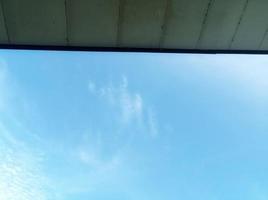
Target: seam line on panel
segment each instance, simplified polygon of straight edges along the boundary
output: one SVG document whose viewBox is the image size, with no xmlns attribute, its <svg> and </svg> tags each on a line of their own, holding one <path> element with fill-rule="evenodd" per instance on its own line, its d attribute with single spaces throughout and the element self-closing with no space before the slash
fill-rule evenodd
<svg viewBox="0 0 268 200">
<path fill-rule="evenodd" d="M 166 4 L 164 14 L 162 23 L 160 31 L 160 35 L 158 47 L 161 48 L 162 48 L 162 47 L 164 44 L 165 39 L 167 30 L 167 24 L 170 12 L 171 0 L 166 0 Z"/>
<path fill-rule="evenodd" d="M 210 0 L 207 5 L 204 16 L 202 23 L 200 32 L 198 38 L 197 42 L 196 43 L 195 48 L 197 48 L 200 44 L 202 36 L 203 36 L 206 25 L 209 12 L 209 11 L 213 4 L 215 0 Z"/>
<path fill-rule="evenodd" d="M 69 31 L 68 18 L 68 13 L 67 9 L 68 11 L 67 7 L 68 5 L 67 4 L 67 0 L 64 1 L 65 11 L 65 27 L 66 25 L 65 30 L 66 33 L 65 38 L 67 45 L 69 45 L 69 39 L 68 34 L 69 36 L 68 31 L 69 33 L 68 29 Z"/>
<path fill-rule="evenodd" d="M 261 48 L 266 37 L 268 32 L 268 27 L 267 27 L 263 36 L 258 46 L 258 50 L 259 49 Z"/>
<path fill-rule="evenodd" d="M 122 29 L 123 19 L 125 4 L 125 0 L 119 0 L 118 18 L 117 25 L 116 43 L 117 48 L 118 47 L 120 46 L 122 41 L 121 42 L 122 38 Z"/>
<path fill-rule="evenodd" d="M 6 17 L 4 10 L 4 6 L 2 0 L 0 1 L 3 17 L 4 25 L 7 37 L 7 38 L 9 45 L 11 41 L 10 42 L 10 38 L 7 24 Z"/>
<path fill-rule="evenodd" d="M 229 45 L 228 48 L 229 49 L 231 49 L 234 41 L 238 32 L 240 26 L 246 10 L 248 6 L 249 0 L 246 0 L 244 5 L 243 9 L 239 18 L 239 20 L 236 27 L 233 35 Z"/>
</svg>

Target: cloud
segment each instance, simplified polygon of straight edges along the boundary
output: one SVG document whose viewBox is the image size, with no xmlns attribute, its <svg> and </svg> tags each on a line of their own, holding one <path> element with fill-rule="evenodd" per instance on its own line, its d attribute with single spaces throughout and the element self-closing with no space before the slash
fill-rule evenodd
<svg viewBox="0 0 268 200">
<path fill-rule="evenodd" d="M 114 184 L 120 182 L 122 174 L 124 174 L 123 160 L 122 156 L 122 151 L 121 147 L 107 151 L 107 147 L 108 145 L 108 150 L 111 145 L 108 141 L 105 141 L 105 134 L 98 132 L 94 132 L 90 131 L 85 133 L 80 137 L 80 141 L 77 145 L 75 149 L 73 149 L 71 155 L 75 159 L 75 163 L 80 164 L 79 169 L 87 169 L 83 173 L 75 172 L 71 175 L 80 178 L 75 181 L 75 185 L 71 182 L 66 183 L 65 187 L 66 189 L 65 193 L 70 194 L 85 193 L 92 192 L 97 189 L 99 189 L 105 187 L 110 187 Z"/>
<path fill-rule="evenodd" d="M 52 196 L 52 192 L 47 192 L 50 187 L 48 180 L 44 174 L 42 168 L 42 163 L 43 155 L 34 147 L 38 147 L 39 141 L 31 131 L 25 128 L 24 124 L 18 114 L 20 112 L 18 108 L 24 105 L 19 105 L 23 97 L 19 95 L 18 91 L 13 88 L 13 81 L 8 70 L 8 66 L 4 59 L 0 59 L 0 200 L 28 200 L 32 199 L 41 200 L 47 200 Z M 17 101 L 19 97 L 20 101 Z M 15 104 L 15 99 L 17 99 Z"/>
<path fill-rule="evenodd" d="M 113 124 L 110 130 L 112 132 L 107 132 L 105 121 L 102 122 L 102 126 L 97 129 L 90 129 L 84 133 L 80 139 L 80 141 L 72 153 L 74 157 L 82 166 L 86 167 L 89 172 L 87 176 L 88 181 L 72 192 L 75 193 L 83 191 L 88 192 L 100 187 L 103 188 L 106 183 L 108 188 L 115 184 L 121 184 L 125 181 L 125 177 L 124 173 L 128 173 L 128 169 L 131 168 L 126 161 L 128 159 L 126 154 L 133 137 L 134 135 L 139 136 L 135 133 L 139 131 L 150 138 L 156 138 L 159 134 L 159 130 L 157 116 L 152 106 L 145 102 L 144 97 L 138 91 L 134 91 L 130 88 L 128 80 L 126 76 L 122 76 L 118 83 L 112 82 L 99 86 L 94 81 L 90 80 L 88 83 L 88 91 L 100 101 L 108 106 L 109 112 L 107 111 L 118 123 Z"/>
<path fill-rule="evenodd" d="M 4 60 L 0 59 L 0 112 L 4 110 L 8 103 L 8 84 L 7 75 L 6 62 Z"/>
<path fill-rule="evenodd" d="M 151 109 L 149 109 L 148 114 L 148 118 L 149 132 L 153 138 L 157 137 L 159 133 L 158 130 L 158 124 L 157 119 L 153 110 Z"/>
<path fill-rule="evenodd" d="M 83 176 L 79 180 L 79 184 L 72 187 L 71 191 L 68 189 L 64 192 L 74 194 L 91 192 L 97 189 L 105 187 L 113 187 L 114 184 L 122 184 L 126 179 L 126 173 L 128 173 L 132 166 L 128 166 L 127 157 L 128 148 L 130 147 L 133 136 L 138 136 L 135 132 L 139 131 L 150 138 L 156 138 L 159 134 L 159 130 L 157 116 L 152 106 L 149 106 L 145 101 L 143 96 L 138 91 L 134 91 L 130 88 L 128 80 L 126 76 L 123 76 L 118 83 L 112 82 L 100 86 L 90 79 L 88 85 L 88 90 L 90 94 L 99 100 L 101 104 L 107 104 L 102 107 L 109 109 L 109 114 L 117 123 L 110 125 L 108 121 L 109 129 L 105 126 L 106 122 L 105 120 L 101 122 L 102 126 L 93 128 L 89 128 L 84 132 L 71 151 L 70 154 L 75 163 L 80 165 L 81 169 L 85 169 L 87 173 L 74 172 L 76 177 Z M 69 188 L 72 183 L 66 183 L 69 181 L 66 181 L 64 188 Z M 102 112 L 106 114 L 104 110 Z"/>
<path fill-rule="evenodd" d="M 117 153 L 117 149 L 112 149 L 114 150 L 109 152 L 109 156 L 106 156 L 107 152 L 105 152 L 104 148 L 108 146 L 109 144 L 103 140 L 103 134 L 99 133 L 94 133 L 90 132 L 90 133 L 83 134 L 82 138 L 77 150 L 77 156 L 80 161 L 84 164 L 91 168 L 93 170 L 99 170 L 115 169 L 120 163 L 120 157 Z"/>
<path fill-rule="evenodd" d="M 48 186 L 47 181 L 45 177 L 42 172 L 41 165 L 41 161 L 42 159 L 38 153 L 31 149 L 25 144 L 21 141 L 18 141 L 4 124 L 0 123 L 0 188 L 0 199 L 3 200 L 31 200 L 29 199 L 45 200 L 49 198 L 49 193 L 46 192 Z"/>
<path fill-rule="evenodd" d="M 120 163 L 120 158 L 116 156 L 115 155 L 108 159 L 109 160 L 104 160 L 100 154 L 96 154 L 96 152 L 88 150 L 89 149 L 83 148 L 85 149 L 80 149 L 78 152 L 78 157 L 81 162 L 86 165 L 95 170 L 100 171 L 100 170 L 115 169 Z"/>
<path fill-rule="evenodd" d="M 140 94 L 136 93 L 131 93 L 128 89 L 128 82 L 126 77 L 123 77 L 123 81 L 120 87 L 121 89 L 119 96 L 119 103 L 121 108 L 121 112 L 122 118 L 124 122 L 128 123 L 133 120 L 137 119 L 141 119 L 143 112 L 143 100 Z"/>
<path fill-rule="evenodd" d="M 119 85 L 118 86 L 110 85 L 99 88 L 97 88 L 94 82 L 90 80 L 88 85 L 89 91 L 93 94 L 95 94 L 101 98 L 106 101 L 112 106 L 116 107 L 120 112 L 121 120 L 125 123 L 129 123 L 135 120 L 139 120 L 141 118 L 143 111 L 143 100 L 140 94 L 138 93 L 131 92 L 128 87 L 128 81 L 127 79 L 124 75 Z"/>
<path fill-rule="evenodd" d="M 98 88 L 95 83 L 91 79 L 89 82 L 89 90 L 91 94 L 95 95 L 103 100 L 109 104 L 110 106 L 115 108 L 120 115 L 119 121 L 125 126 L 136 124 L 139 124 L 143 129 L 147 129 L 146 132 L 149 132 L 152 137 L 156 137 L 159 133 L 158 126 L 158 121 L 156 117 L 155 111 L 149 106 L 145 103 L 144 99 L 141 94 L 137 92 L 133 92 L 129 87 L 128 80 L 126 76 L 122 76 L 121 82 L 117 86 L 113 84 L 106 85 Z"/>
</svg>

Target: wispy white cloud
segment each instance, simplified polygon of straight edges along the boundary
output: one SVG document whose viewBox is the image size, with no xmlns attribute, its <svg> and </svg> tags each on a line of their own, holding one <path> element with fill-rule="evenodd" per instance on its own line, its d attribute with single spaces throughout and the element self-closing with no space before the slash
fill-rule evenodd
<svg viewBox="0 0 268 200">
<path fill-rule="evenodd" d="M 109 154 L 111 156 L 104 156 L 107 154 L 104 150 L 105 146 L 110 145 L 103 141 L 103 134 L 99 133 L 86 133 L 82 135 L 81 141 L 76 152 L 78 158 L 81 162 L 89 167 L 94 170 L 98 170 L 99 171 L 109 169 L 115 169 L 116 166 L 120 164 L 120 157 L 115 150 Z"/>
<path fill-rule="evenodd" d="M 16 94 L 18 98 L 22 99 L 12 87 L 12 80 L 10 76 L 6 61 L 0 58 L 0 200 L 28 200 L 33 199 L 42 200 L 46 200 L 50 198 L 53 192 L 47 192 L 49 187 L 48 181 L 42 171 L 42 155 L 37 149 L 31 148 L 36 145 L 28 145 L 29 140 L 34 144 L 38 144 L 37 138 L 26 128 L 16 114 L 14 107 L 17 108 L 18 100 L 16 105 L 13 105 L 13 96 Z M 17 137 L 22 135 L 24 137 Z"/>
<path fill-rule="evenodd" d="M 46 190 L 48 187 L 47 181 L 42 171 L 41 167 L 41 163 L 42 157 L 36 152 L 21 141 L 17 140 L 4 124 L 0 123 L 0 188 L 0 199 L 3 200 L 31 200 L 29 199 L 45 200 L 49 198 L 50 193 L 47 193 Z"/>
<path fill-rule="evenodd" d="M 97 95 L 99 97 L 103 100 L 109 103 L 111 106 L 116 108 L 120 115 L 120 120 L 122 124 L 127 126 L 133 124 L 137 123 L 143 127 L 143 129 L 148 129 L 144 132 L 149 132 L 151 136 L 156 137 L 159 132 L 158 127 L 158 121 L 155 112 L 150 105 L 145 104 L 144 98 L 142 96 L 139 92 L 135 92 L 130 89 L 127 77 L 123 76 L 121 80 L 119 85 L 112 84 L 104 86 L 98 88 L 95 83 L 91 79 L 89 82 L 89 90 L 93 95 Z"/>
<path fill-rule="evenodd" d="M 131 93 L 128 89 L 128 81 L 126 77 L 123 77 L 123 79 L 122 83 L 120 87 L 119 102 L 119 104 L 121 108 L 121 112 L 122 118 L 124 122 L 128 123 L 133 120 L 137 119 L 141 119 L 143 112 L 143 100 L 140 94 L 138 93 Z"/>
<path fill-rule="evenodd" d="M 94 96 L 109 107 L 109 115 L 116 118 L 117 122 L 109 133 L 106 128 L 99 127 L 98 130 L 88 127 L 88 130 L 83 133 L 79 141 L 71 151 L 70 155 L 81 168 L 86 168 L 87 172 L 80 181 L 79 185 L 73 186 L 71 190 L 65 191 L 67 193 L 89 192 L 106 184 L 110 186 L 115 183 L 120 185 L 129 166 L 126 162 L 126 150 L 133 135 L 124 133 L 133 131 L 133 126 L 151 138 L 156 138 L 159 134 L 159 130 L 157 116 L 152 106 L 147 106 L 143 97 L 139 92 L 131 90 L 127 77 L 123 76 L 118 83 L 119 84 L 112 83 L 100 86 L 91 80 L 88 83 L 88 91 Z M 65 188 L 69 188 L 71 183 L 66 183 Z M 106 123 L 104 120 L 102 124 Z"/>
<path fill-rule="evenodd" d="M 112 106 L 116 107 L 120 112 L 121 120 L 125 123 L 129 123 L 134 120 L 136 120 L 142 117 L 143 109 L 143 100 L 140 94 L 138 93 L 131 92 L 128 87 L 128 81 L 127 79 L 124 75 L 119 85 L 117 86 L 110 84 L 112 85 L 107 85 L 103 87 L 97 88 L 94 82 L 90 80 L 88 86 L 89 84 L 89 90 L 92 94 L 96 94 L 97 95 L 106 101 Z"/>
<path fill-rule="evenodd" d="M 148 112 L 148 120 L 149 132 L 153 138 L 158 136 L 159 132 L 158 131 L 158 126 L 157 117 L 155 116 L 155 112 L 151 109 L 149 109 Z"/>
<path fill-rule="evenodd" d="M 2 59 L 0 59 L 0 113 L 2 110 L 2 113 L 8 103 L 8 86 L 7 75 L 6 62 Z"/>
<path fill-rule="evenodd" d="M 107 160 L 102 159 L 102 155 L 98 154 L 95 152 L 86 148 L 78 150 L 78 157 L 81 162 L 86 165 L 95 170 L 100 171 L 100 170 L 115 169 L 120 163 L 120 159 L 119 157 L 115 155 L 111 156 L 112 157 Z"/>
<path fill-rule="evenodd" d="M 108 183 L 114 183 L 122 177 L 128 167 L 126 162 L 125 151 L 126 146 L 133 136 L 132 133 L 128 134 L 124 134 L 127 132 L 132 131 L 133 127 L 151 138 L 156 138 L 159 134 L 159 130 L 157 116 L 152 106 L 147 106 L 143 97 L 139 92 L 131 90 L 127 77 L 124 75 L 118 84 L 112 83 L 106 85 L 98 86 L 94 81 L 90 80 L 88 83 L 88 89 L 91 94 L 107 105 L 112 108 L 109 112 L 111 117 L 115 117 L 118 123 L 114 126 L 111 134 L 106 131 L 108 130 L 100 128 L 97 130 L 90 130 L 83 134 L 81 141 L 77 146 L 72 153 L 79 162 L 86 167 L 87 167 L 90 173 L 88 176 L 88 182 L 85 187 L 80 187 L 79 190 L 84 189 L 86 191 L 91 190 L 97 187 L 103 187 L 103 184 Z M 119 142 L 117 137 L 122 137 Z"/>
<path fill-rule="evenodd" d="M 107 151 L 107 146 L 110 146 L 109 142 L 104 140 L 105 134 L 98 132 L 91 132 L 91 131 L 82 135 L 81 139 L 77 146 L 77 148 L 72 150 L 71 154 L 72 156 L 80 166 L 82 169 L 85 168 L 87 169 L 85 174 L 83 174 L 83 178 L 78 181 L 80 182 L 74 185 L 70 182 L 64 187 L 69 188 L 71 183 L 72 188 L 68 189 L 64 193 L 78 194 L 76 193 L 92 192 L 98 188 L 102 188 L 106 185 L 117 183 L 120 179 L 120 176 L 125 172 L 122 169 L 124 164 L 120 149 L 122 147 L 119 147 L 108 152 Z M 74 172 L 75 174 L 80 173 L 78 172 Z"/>
</svg>

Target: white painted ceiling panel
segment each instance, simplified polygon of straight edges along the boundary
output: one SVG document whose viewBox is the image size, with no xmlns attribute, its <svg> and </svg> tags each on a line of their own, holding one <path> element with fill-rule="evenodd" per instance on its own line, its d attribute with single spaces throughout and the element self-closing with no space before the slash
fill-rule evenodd
<svg viewBox="0 0 268 200">
<path fill-rule="evenodd" d="M 259 46 L 260 47 L 266 32 L 268 24 L 268 1 L 266 0 L 249 0 L 248 5 L 246 9 L 238 29 L 233 42 L 231 46 L 232 49 L 259 49 Z"/>
<path fill-rule="evenodd" d="M 214 0 L 212 3 L 200 36 L 200 40 L 198 43 L 197 48 L 204 49 L 209 49 L 213 48 L 220 49 L 228 49 L 231 43 L 232 39 L 234 35 L 239 22 L 240 18 L 247 3 L 246 0 Z"/>
<path fill-rule="evenodd" d="M 1 0 L 5 15 L 9 36 L 10 42 L 17 44 L 47 45 L 61 45 L 66 44 L 66 26 L 65 11 L 64 0 Z"/>
<path fill-rule="evenodd" d="M 151 47 L 159 48 L 159 42 L 162 32 L 162 28 L 164 20 L 165 13 L 166 7 L 166 0 L 124 0 L 124 10 L 122 16 L 123 17 L 121 26 L 120 27 L 119 46 L 130 47 L 146 47 L 153 48 Z"/>
<path fill-rule="evenodd" d="M 67 3 L 68 35 L 69 45 L 90 46 L 116 46 L 117 37 L 119 9 L 119 0 L 72 0 L 68 0 Z"/>
<path fill-rule="evenodd" d="M 0 44 L 49 45 L 99 47 L 108 47 L 147 48 L 154 48 L 159 50 L 168 49 L 193 49 L 230 50 L 234 49 L 243 50 L 268 50 L 268 0 L 0 0 Z"/>
<path fill-rule="evenodd" d="M 261 43 L 259 50 L 268 50 L 268 30 L 267 30 L 264 37 L 262 42 Z"/>
<path fill-rule="evenodd" d="M 5 27 L 5 22 L 3 12 L 2 6 L 0 1 L 0 43 L 4 44 L 8 43 L 7 31 Z"/>
<path fill-rule="evenodd" d="M 163 39 L 163 48 L 195 48 L 197 42 L 199 37 L 199 34 L 201 30 L 203 21 L 207 7 L 209 4 L 209 0 L 170 0 L 170 3 L 168 7 L 165 35 Z"/>
</svg>

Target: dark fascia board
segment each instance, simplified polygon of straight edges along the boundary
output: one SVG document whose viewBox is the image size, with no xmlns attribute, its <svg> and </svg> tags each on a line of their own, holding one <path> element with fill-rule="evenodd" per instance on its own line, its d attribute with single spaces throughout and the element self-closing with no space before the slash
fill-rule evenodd
<svg viewBox="0 0 268 200">
<path fill-rule="evenodd" d="M 4 50 L 39 50 L 44 51 L 42 50 L 49 51 L 77 51 L 98 52 L 123 52 L 144 53 L 167 53 L 188 54 L 268 54 L 268 50 L 231 50 L 209 49 L 177 49 L 155 48 L 142 48 L 120 47 L 97 47 L 75 46 L 69 46 L 37 45 L 16 45 L 4 44 L 0 44 L 0 49 Z"/>
</svg>

